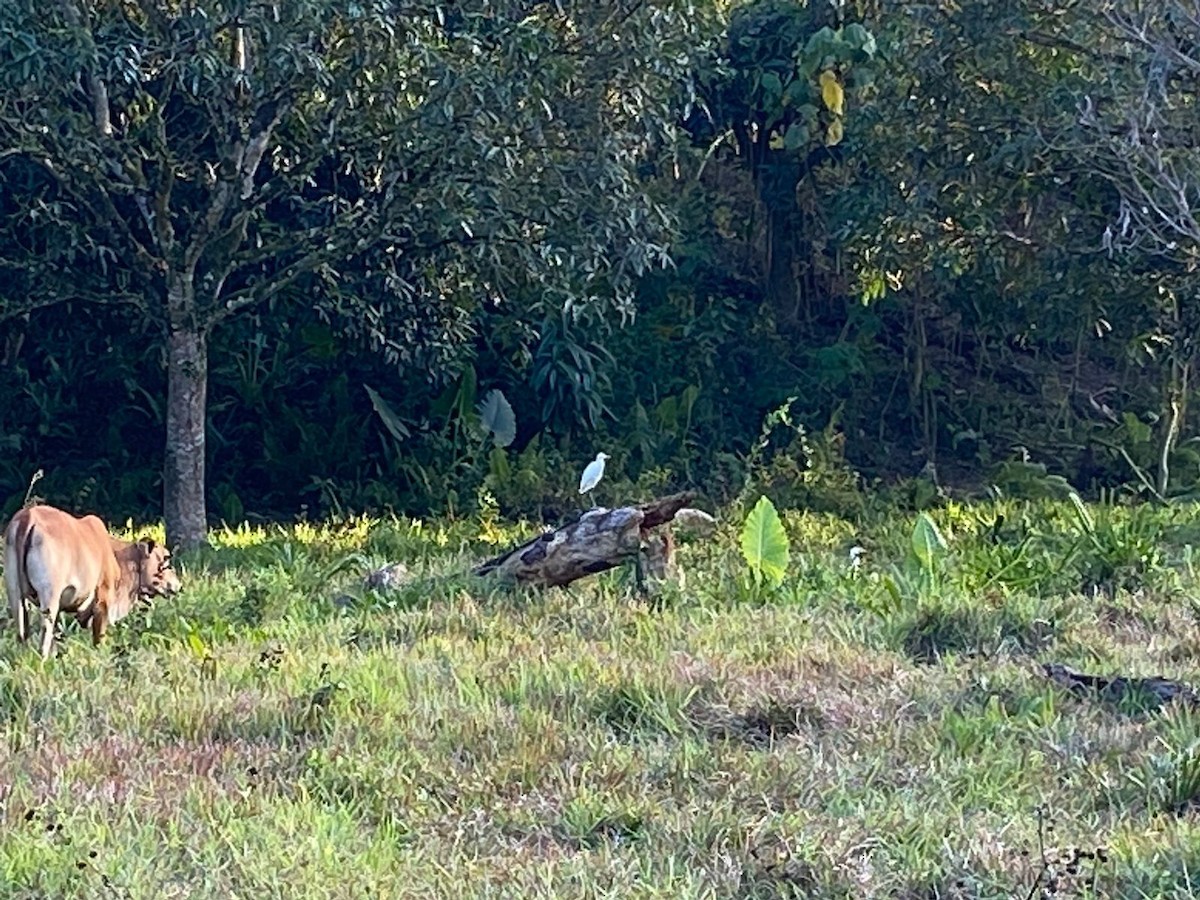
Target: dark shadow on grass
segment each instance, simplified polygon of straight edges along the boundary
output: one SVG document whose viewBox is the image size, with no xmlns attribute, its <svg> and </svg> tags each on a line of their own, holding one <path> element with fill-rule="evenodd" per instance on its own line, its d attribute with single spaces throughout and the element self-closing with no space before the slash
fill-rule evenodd
<svg viewBox="0 0 1200 900">
<path fill-rule="evenodd" d="M 807 730 L 818 730 L 826 725 L 826 717 L 822 710 L 803 700 L 768 698 L 739 713 L 724 705 L 699 701 L 689 704 L 686 714 L 689 723 L 711 739 L 737 741 L 755 749 L 768 750 L 778 741 Z"/>
<path fill-rule="evenodd" d="M 1108 708 L 1129 716 L 1144 716 L 1170 704 L 1179 704 L 1195 711 L 1200 705 L 1200 695 L 1188 684 L 1159 676 L 1141 677 L 1084 673 L 1060 663 L 1048 662 L 1042 664 L 1042 672 L 1053 682 L 1078 698 L 1095 700 Z"/>
<path fill-rule="evenodd" d="M 577 850 L 594 849 L 606 844 L 622 844 L 631 842 L 641 837 L 645 827 L 645 822 L 642 816 L 629 811 L 621 811 L 579 817 L 574 821 L 563 820 L 557 830 L 560 841 L 567 846 Z"/>
<path fill-rule="evenodd" d="M 1057 634 L 1057 627 L 1051 622 L 1027 619 L 1008 607 L 955 607 L 933 606 L 919 611 L 900 627 L 899 642 L 903 652 L 919 664 L 935 664 L 946 654 L 992 656 L 1007 647 L 1031 654 L 1047 646 Z"/>
<path fill-rule="evenodd" d="M 624 739 L 679 732 L 686 724 L 682 711 L 668 698 L 649 688 L 640 684 L 629 682 L 601 691 L 595 699 L 591 709 L 593 716 L 608 726 L 617 737 Z"/>
</svg>

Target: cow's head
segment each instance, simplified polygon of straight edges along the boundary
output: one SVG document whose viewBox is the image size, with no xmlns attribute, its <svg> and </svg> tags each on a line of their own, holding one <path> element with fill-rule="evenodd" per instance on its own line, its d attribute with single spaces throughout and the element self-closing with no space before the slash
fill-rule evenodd
<svg viewBox="0 0 1200 900">
<path fill-rule="evenodd" d="M 171 553 L 165 545 L 157 543 L 149 537 L 140 539 L 136 544 L 139 580 L 139 592 L 143 597 L 168 595 L 178 593 L 181 587 L 180 580 L 171 563 Z"/>
</svg>

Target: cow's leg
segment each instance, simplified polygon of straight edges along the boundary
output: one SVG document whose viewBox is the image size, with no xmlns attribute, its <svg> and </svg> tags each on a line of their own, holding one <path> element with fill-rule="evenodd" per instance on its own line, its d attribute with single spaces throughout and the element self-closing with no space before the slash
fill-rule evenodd
<svg viewBox="0 0 1200 900">
<path fill-rule="evenodd" d="M 52 590 L 44 592 L 45 597 L 41 604 L 41 614 L 43 629 L 41 652 L 43 660 L 48 659 L 52 653 L 54 640 L 54 631 L 61 606 L 65 599 L 69 607 L 75 596 L 74 588 L 69 587 L 64 590 L 56 588 Z"/>
<path fill-rule="evenodd" d="M 54 630 L 58 615 L 59 603 L 56 598 L 43 607 L 41 613 L 43 632 L 41 646 L 41 653 L 43 660 L 48 659 L 53 651 Z"/>
<path fill-rule="evenodd" d="M 120 577 L 120 571 L 114 557 L 109 557 L 102 574 L 93 599 L 91 621 L 90 621 L 94 646 L 98 647 L 103 639 L 109 620 L 110 601 L 116 597 L 116 590 Z"/>
<path fill-rule="evenodd" d="M 22 589 L 18 555 L 15 548 L 6 547 L 5 558 L 5 586 L 9 604 L 10 613 L 17 630 L 18 639 L 22 642 L 26 641 L 28 636 L 27 614 L 24 593 Z"/>
<path fill-rule="evenodd" d="M 91 627 L 94 646 L 99 646 L 104 636 L 108 622 L 108 615 L 107 604 L 98 601 L 92 610 L 91 619 Z"/>
<path fill-rule="evenodd" d="M 26 602 L 23 596 L 18 592 L 14 594 L 9 587 L 10 612 L 16 627 L 18 640 L 23 643 L 27 641 L 28 635 L 28 612 Z"/>
</svg>

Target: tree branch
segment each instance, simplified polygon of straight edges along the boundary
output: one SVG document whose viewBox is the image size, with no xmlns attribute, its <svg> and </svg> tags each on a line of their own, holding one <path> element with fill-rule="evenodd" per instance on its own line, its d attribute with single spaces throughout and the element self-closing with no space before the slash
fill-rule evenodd
<svg viewBox="0 0 1200 900">
<path fill-rule="evenodd" d="M 91 291 L 77 290 L 70 295 L 42 293 L 36 300 L 29 300 L 17 306 L 0 305 L 0 324 L 36 311 L 69 302 L 78 301 L 101 305 L 131 305 L 145 310 L 145 298 L 139 294 L 105 292 L 100 294 Z"/>
<path fill-rule="evenodd" d="M 83 81 L 88 94 L 92 109 L 93 123 L 98 132 L 107 138 L 112 135 L 111 117 L 107 87 L 99 74 L 100 67 L 93 35 L 89 23 L 85 22 L 82 13 L 73 0 L 61 0 L 61 6 L 68 23 L 82 35 L 89 60 L 89 65 L 83 69 Z"/>
<path fill-rule="evenodd" d="M 211 320 L 215 324 L 245 309 L 278 295 L 299 282 L 301 278 L 336 259 L 344 253 L 344 247 L 335 251 L 329 249 L 315 250 L 288 267 L 287 273 L 260 288 L 256 286 L 233 292 L 224 302 L 221 308 L 212 313 Z"/>
<path fill-rule="evenodd" d="M 252 195 L 254 179 L 275 129 L 278 125 L 286 108 L 285 101 L 272 99 L 258 109 L 254 118 L 251 137 L 244 143 L 239 137 L 227 150 L 218 171 L 225 169 L 227 174 L 219 174 L 207 209 L 200 220 L 200 224 L 189 240 L 184 256 L 185 271 L 194 271 L 197 263 L 207 248 L 235 196 L 234 183 L 241 182 L 240 200 L 246 201 Z"/>
</svg>

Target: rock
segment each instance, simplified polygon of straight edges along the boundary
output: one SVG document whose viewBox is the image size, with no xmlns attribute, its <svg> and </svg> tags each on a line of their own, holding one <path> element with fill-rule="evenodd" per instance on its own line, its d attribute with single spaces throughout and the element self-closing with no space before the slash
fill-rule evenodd
<svg viewBox="0 0 1200 900">
<path fill-rule="evenodd" d="M 398 588 L 408 580 L 409 574 L 408 567 L 401 563 L 391 563 L 369 573 L 365 579 L 366 587 L 377 590 L 390 590 Z"/>
<path fill-rule="evenodd" d="M 717 522 L 714 517 L 708 513 L 698 509 L 687 507 L 679 510 L 675 515 L 674 522 L 682 532 L 689 532 L 698 536 L 709 536 L 715 531 Z"/>
</svg>

